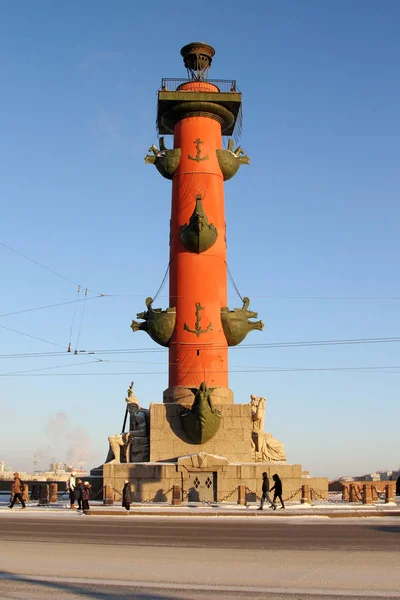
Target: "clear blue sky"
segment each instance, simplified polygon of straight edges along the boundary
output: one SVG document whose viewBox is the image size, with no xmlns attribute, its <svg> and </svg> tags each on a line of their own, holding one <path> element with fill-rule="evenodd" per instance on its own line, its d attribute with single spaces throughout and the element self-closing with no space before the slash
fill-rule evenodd
<svg viewBox="0 0 400 600">
<path fill-rule="evenodd" d="M 137 353 L 1 358 L 0 373 L 25 372 L 13 377 L 0 377 L 0 457 L 16 469 L 31 469 L 35 452 L 43 469 L 50 459 L 87 458 L 89 467 L 104 461 L 108 436 L 121 430 L 126 390 L 132 378 L 142 405 L 162 402 L 162 390 L 167 387 L 167 355 L 142 333 L 132 334 L 130 323 L 161 283 L 168 260 L 168 234 L 171 184 L 142 161 L 150 145 L 158 140 L 155 127 L 156 92 L 162 77 L 185 77 L 179 50 L 186 43 L 200 39 L 216 47 L 211 77 L 237 80 L 243 95 L 244 120 L 241 144 L 252 160 L 226 187 L 229 266 L 242 295 L 248 295 L 266 326 L 263 332 L 252 332 L 242 346 L 230 352 L 230 384 L 238 403 L 248 402 L 251 393 L 267 397 L 266 429 L 285 443 L 288 459 L 317 475 L 337 476 L 399 467 L 398 440 L 400 363 L 398 343 L 276 348 L 244 348 L 249 344 L 399 336 L 399 174 L 400 128 L 399 38 L 400 4 L 395 0 L 288 1 L 214 2 L 208 10 L 204 4 L 94 0 L 59 2 L 14 1 L 0 6 L 0 190 L 2 202 L 0 241 L 91 290 L 113 296 L 87 301 L 82 319 L 82 304 L 72 304 L 13 315 L 3 314 L 75 300 L 78 288 L 0 245 L 2 292 L 0 296 L 0 355 L 65 351 L 71 335 L 72 347 L 82 350 L 149 349 L 155 352 Z M 12 328 L 60 346 L 26 337 L 3 327 Z M 230 307 L 242 305 L 231 288 Z M 168 306 L 166 287 L 158 305 Z M 102 359 L 107 363 L 79 364 Z"/>
</svg>

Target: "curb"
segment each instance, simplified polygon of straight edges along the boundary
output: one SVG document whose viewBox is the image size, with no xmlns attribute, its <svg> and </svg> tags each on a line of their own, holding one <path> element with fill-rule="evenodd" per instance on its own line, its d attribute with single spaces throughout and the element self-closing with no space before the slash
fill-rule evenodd
<svg viewBox="0 0 400 600">
<path fill-rule="evenodd" d="M 370 511 L 345 511 L 328 513 L 314 512 L 275 512 L 258 512 L 258 510 L 245 512 L 239 511 L 229 511 L 199 512 L 181 511 L 177 512 L 167 511 L 137 511 L 133 510 L 127 511 L 117 511 L 89 509 L 88 511 L 84 511 L 84 514 L 90 516 L 113 516 L 117 517 L 122 516 L 136 517 L 143 516 L 166 517 L 227 517 L 245 517 L 262 518 L 266 517 L 281 518 L 286 517 L 313 516 L 333 518 L 355 518 L 378 517 L 400 517 L 400 511 L 397 510 L 379 511 L 374 512 Z"/>
</svg>

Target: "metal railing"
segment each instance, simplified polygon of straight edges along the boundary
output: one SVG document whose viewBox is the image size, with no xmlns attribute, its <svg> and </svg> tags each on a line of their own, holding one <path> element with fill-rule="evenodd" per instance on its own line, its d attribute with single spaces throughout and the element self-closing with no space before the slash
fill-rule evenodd
<svg viewBox="0 0 400 600">
<path fill-rule="evenodd" d="M 235 80 L 223 80 L 205 79 L 200 82 L 206 84 L 208 83 L 217 86 L 220 92 L 240 93 L 240 91 L 237 87 L 237 84 Z M 178 88 L 181 85 L 187 83 L 191 83 L 191 80 L 187 79 L 175 78 L 163 78 L 160 86 L 159 91 L 179 91 Z"/>
</svg>

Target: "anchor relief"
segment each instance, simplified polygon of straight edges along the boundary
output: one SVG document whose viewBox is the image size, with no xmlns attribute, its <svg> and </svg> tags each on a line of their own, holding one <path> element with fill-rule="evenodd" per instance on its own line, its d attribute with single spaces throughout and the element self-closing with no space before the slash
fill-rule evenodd
<svg viewBox="0 0 400 600">
<path fill-rule="evenodd" d="M 188 158 L 191 160 L 197 161 L 198 162 L 206 160 L 210 159 L 209 158 L 208 154 L 205 156 L 201 157 L 201 152 L 200 145 L 204 143 L 202 141 L 199 137 L 193 142 L 196 146 L 196 156 L 191 156 L 189 153 Z"/>
<path fill-rule="evenodd" d="M 205 309 L 203 308 L 205 307 L 201 306 L 200 302 L 196 302 L 195 304 L 196 310 L 195 312 L 196 316 L 195 329 L 190 329 L 186 322 L 184 324 L 184 329 L 189 332 L 192 333 L 196 334 L 197 337 L 212 330 L 212 323 L 210 322 L 206 329 L 202 330 L 201 327 L 201 311 Z"/>
<path fill-rule="evenodd" d="M 235 346 L 242 342 L 250 331 L 263 329 L 264 325 L 262 321 L 251 322 L 249 319 L 257 318 L 259 313 L 247 310 L 251 300 L 247 297 L 243 297 L 243 308 L 236 308 L 231 312 L 228 307 L 221 307 L 221 319 L 224 333 L 229 346 Z"/>
</svg>

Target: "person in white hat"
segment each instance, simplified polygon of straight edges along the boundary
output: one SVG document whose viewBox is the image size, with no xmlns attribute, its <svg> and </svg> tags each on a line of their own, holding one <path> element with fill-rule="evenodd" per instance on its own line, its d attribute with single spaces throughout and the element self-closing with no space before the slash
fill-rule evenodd
<svg viewBox="0 0 400 600">
<path fill-rule="evenodd" d="M 82 488 L 82 507 L 83 511 L 88 510 L 89 510 L 89 498 L 91 486 L 88 481 L 85 481 Z"/>
<path fill-rule="evenodd" d="M 75 508 L 75 498 L 76 478 L 76 472 L 73 470 L 70 475 L 69 479 L 67 481 L 67 491 L 69 491 L 70 501 L 70 508 L 73 509 Z"/>
</svg>

